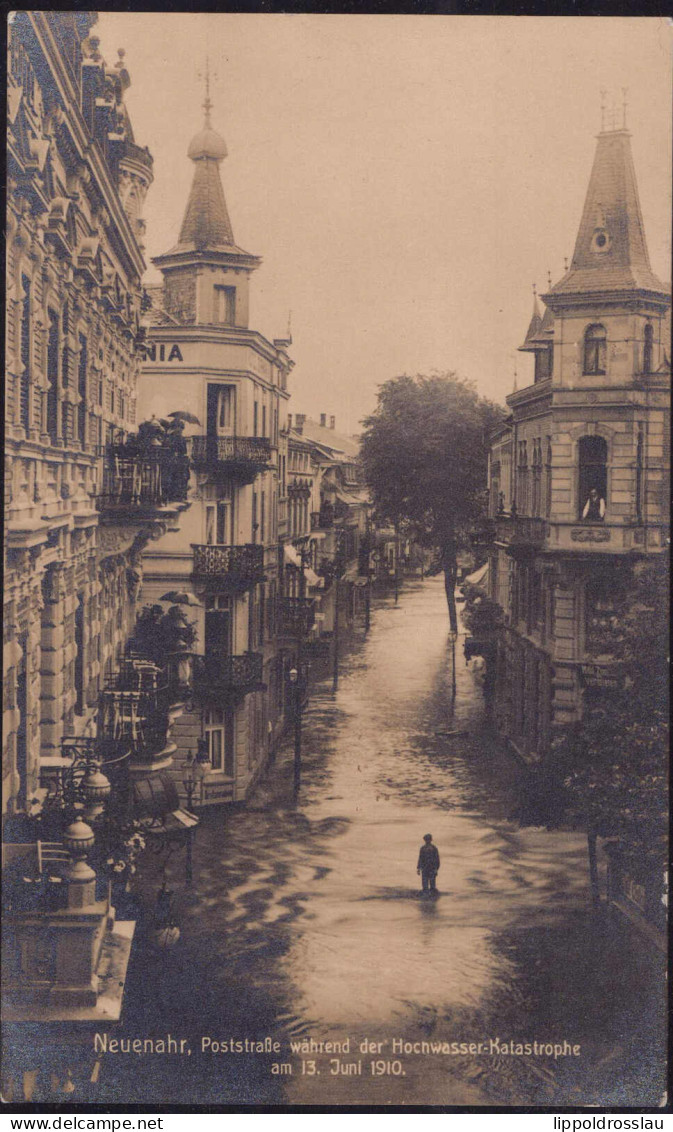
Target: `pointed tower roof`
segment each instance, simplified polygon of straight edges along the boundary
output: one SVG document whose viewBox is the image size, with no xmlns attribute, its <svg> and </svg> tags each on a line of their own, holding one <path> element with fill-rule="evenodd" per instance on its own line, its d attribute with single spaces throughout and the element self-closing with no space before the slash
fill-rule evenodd
<svg viewBox="0 0 673 1132">
<path fill-rule="evenodd" d="M 536 336 L 540 328 L 542 321 L 536 290 L 534 287 L 534 298 L 533 311 L 524 342 L 519 349 L 524 350 L 528 350 L 532 348 L 531 343 Z"/>
<path fill-rule="evenodd" d="M 220 176 L 219 166 L 227 155 L 225 140 L 212 127 L 209 75 L 206 71 L 206 96 L 203 106 L 205 114 L 204 126 L 191 140 L 187 152 L 195 167 L 192 184 L 184 215 L 177 245 L 152 261 L 159 266 L 174 262 L 177 256 L 183 261 L 195 253 L 224 253 L 229 261 L 234 257 L 253 269 L 262 261 L 238 247 L 235 242 Z"/>
<path fill-rule="evenodd" d="M 603 130 L 598 136 L 594 161 L 575 247 L 569 270 L 544 299 L 582 293 L 644 290 L 666 295 L 666 288 L 651 271 L 630 145 L 630 133 L 625 129 Z"/>
</svg>

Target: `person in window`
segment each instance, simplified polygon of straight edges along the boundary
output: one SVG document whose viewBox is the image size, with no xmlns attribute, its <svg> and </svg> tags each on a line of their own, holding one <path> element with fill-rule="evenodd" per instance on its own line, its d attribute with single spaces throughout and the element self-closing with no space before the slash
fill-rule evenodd
<svg viewBox="0 0 673 1132">
<path fill-rule="evenodd" d="M 599 522 L 604 520 L 605 512 L 605 501 L 596 488 L 591 488 L 585 505 L 582 514 L 583 519 L 590 522 Z"/>
</svg>

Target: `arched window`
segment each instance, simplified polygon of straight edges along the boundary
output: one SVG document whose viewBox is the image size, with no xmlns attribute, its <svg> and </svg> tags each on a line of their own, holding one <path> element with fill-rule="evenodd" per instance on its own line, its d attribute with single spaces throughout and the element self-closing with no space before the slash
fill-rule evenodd
<svg viewBox="0 0 673 1132">
<path fill-rule="evenodd" d="M 599 522 L 604 520 L 607 490 L 607 443 L 601 436 L 583 436 L 579 442 L 579 517 L 591 522 Z"/>
<path fill-rule="evenodd" d="M 594 324 L 587 328 L 584 338 L 584 361 L 583 370 L 584 374 L 604 375 L 606 371 L 606 331 L 602 325 Z"/>
<path fill-rule="evenodd" d="M 651 324 L 646 324 L 644 331 L 643 360 L 643 373 L 648 374 L 652 372 L 653 368 L 653 342 L 654 332 Z"/>
</svg>

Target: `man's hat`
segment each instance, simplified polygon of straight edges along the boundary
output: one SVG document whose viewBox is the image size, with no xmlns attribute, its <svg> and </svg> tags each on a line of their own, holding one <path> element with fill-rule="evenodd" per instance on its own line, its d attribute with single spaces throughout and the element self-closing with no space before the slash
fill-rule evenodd
<svg viewBox="0 0 673 1132">
<path fill-rule="evenodd" d="M 431 834 L 427 834 L 425 835 L 424 836 L 424 841 L 430 841 L 432 840 L 432 836 Z"/>
</svg>

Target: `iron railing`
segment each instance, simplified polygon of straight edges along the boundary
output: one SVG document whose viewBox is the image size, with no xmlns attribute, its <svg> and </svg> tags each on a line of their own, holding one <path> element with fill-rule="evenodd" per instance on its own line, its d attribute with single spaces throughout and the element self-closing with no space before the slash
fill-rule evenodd
<svg viewBox="0 0 673 1132">
<path fill-rule="evenodd" d="M 167 746 L 169 725 L 167 693 L 165 689 L 154 691 L 133 691 L 117 689 L 107 689 L 101 693 L 99 704 L 99 736 L 129 749 L 133 759 L 140 762 L 150 762 Z"/>
<path fill-rule="evenodd" d="M 315 612 L 315 602 L 311 599 L 286 597 L 278 598 L 277 609 L 278 636 L 298 638 L 307 636 L 314 624 Z"/>
<path fill-rule="evenodd" d="M 238 655 L 230 655 L 211 652 L 204 656 L 195 657 L 193 682 L 195 698 L 211 700 L 238 694 L 243 695 L 250 691 L 263 687 L 263 654 L 248 652 Z"/>
<path fill-rule="evenodd" d="M 259 437 L 215 436 L 202 435 L 191 437 L 191 457 L 194 467 L 198 469 L 216 469 L 225 465 L 228 470 L 240 469 L 254 472 L 265 468 L 271 462 L 271 444 L 269 438 Z"/>
<path fill-rule="evenodd" d="M 241 588 L 248 587 L 264 580 L 264 548 L 257 544 L 231 545 L 233 546 L 192 544 L 194 554 L 192 577 L 196 583 L 224 585 Z"/>
<path fill-rule="evenodd" d="M 189 460 L 168 448 L 158 447 L 141 449 L 129 443 L 121 445 L 111 445 L 107 448 L 100 494 L 96 497 L 99 510 L 116 507 L 132 508 L 161 506 L 186 499 L 189 479 Z"/>
<path fill-rule="evenodd" d="M 498 541 L 505 542 L 513 546 L 539 546 L 543 544 L 547 536 L 547 520 L 541 517 L 517 516 L 512 515 L 508 516 L 498 516 L 495 523 L 496 529 L 495 534 Z"/>
</svg>

